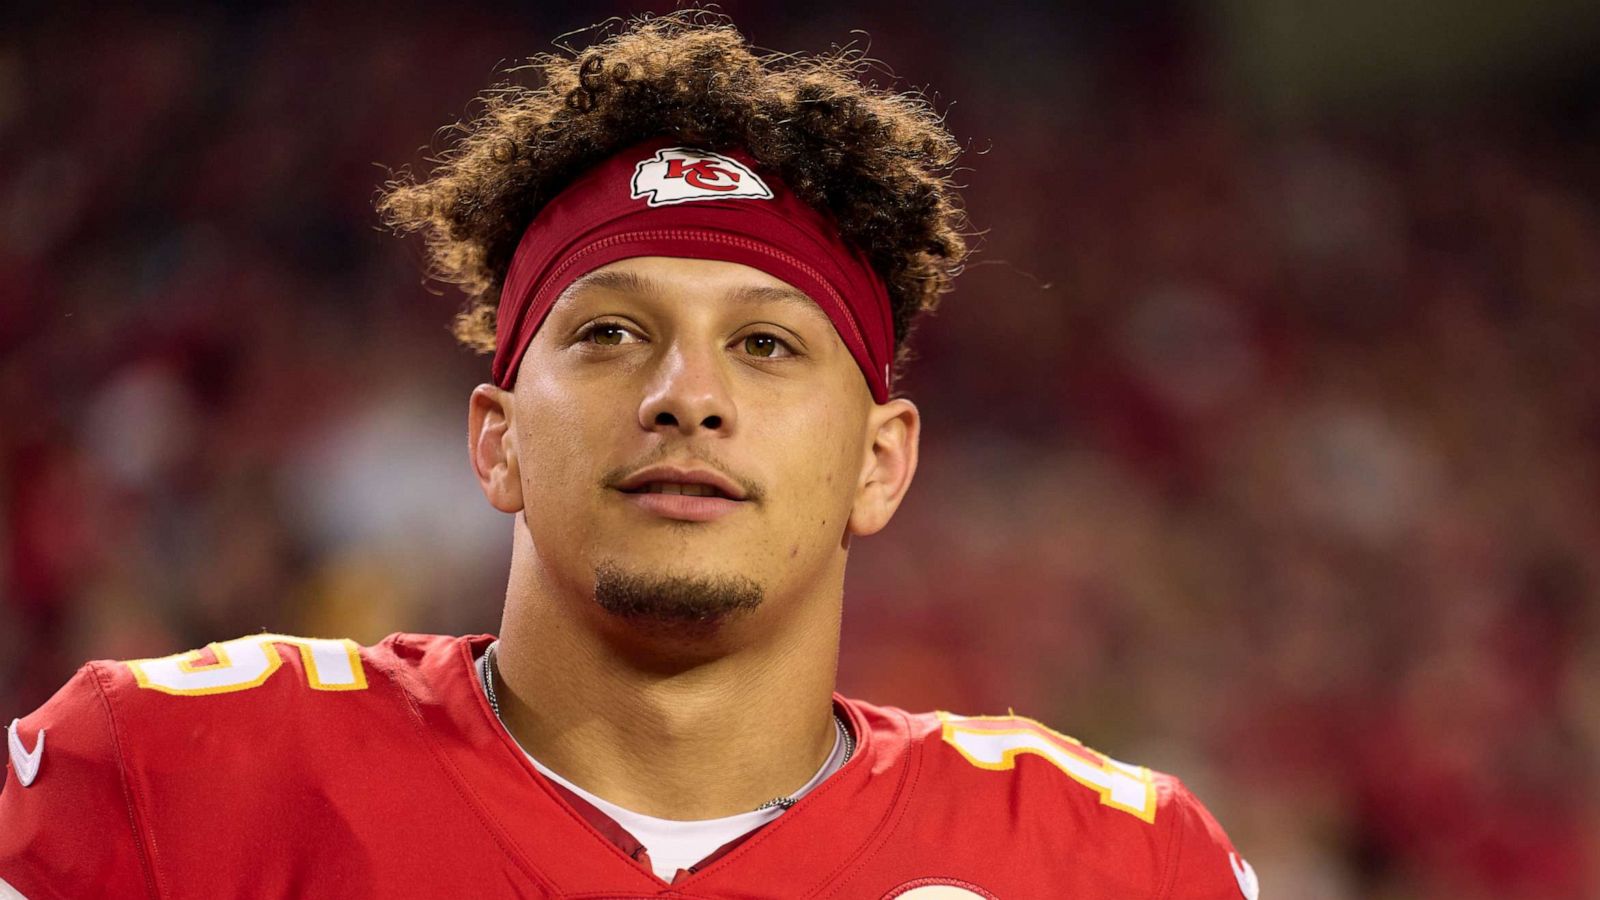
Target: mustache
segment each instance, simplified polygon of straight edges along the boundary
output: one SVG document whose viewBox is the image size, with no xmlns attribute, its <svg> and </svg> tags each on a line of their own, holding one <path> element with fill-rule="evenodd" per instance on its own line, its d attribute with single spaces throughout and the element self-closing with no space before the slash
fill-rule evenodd
<svg viewBox="0 0 1600 900">
<path fill-rule="evenodd" d="M 765 499 L 766 493 L 759 483 L 738 473 L 711 454 L 698 452 L 682 457 L 673 448 L 663 447 L 638 460 L 608 470 L 600 477 L 600 486 L 609 489 L 615 489 L 634 473 L 651 466 L 665 464 L 688 468 L 705 468 L 713 470 L 740 486 L 747 501 L 760 502 Z"/>
</svg>

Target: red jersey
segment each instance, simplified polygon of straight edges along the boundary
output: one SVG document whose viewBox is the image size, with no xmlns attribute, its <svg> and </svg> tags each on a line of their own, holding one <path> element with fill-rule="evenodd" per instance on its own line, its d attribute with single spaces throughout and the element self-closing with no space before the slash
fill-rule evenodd
<svg viewBox="0 0 1600 900">
<path fill-rule="evenodd" d="M 471 897 L 476 898 L 796 898 L 942 900 L 961 898 L 1255 898 L 1255 879 L 1212 817 L 1177 779 L 1111 760 L 1026 718 L 914 714 L 835 696 L 858 743 L 848 763 L 780 816 L 728 851 L 666 883 L 626 853 L 533 767 L 490 709 L 476 681 L 475 659 L 492 638 L 396 635 L 368 649 L 349 641 L 256 635 L 161 659 L 89 663 L 44 706 L 9 729 L 10 761 L 0 801 L 0 897 L 75 898 Z"/>
</svg>

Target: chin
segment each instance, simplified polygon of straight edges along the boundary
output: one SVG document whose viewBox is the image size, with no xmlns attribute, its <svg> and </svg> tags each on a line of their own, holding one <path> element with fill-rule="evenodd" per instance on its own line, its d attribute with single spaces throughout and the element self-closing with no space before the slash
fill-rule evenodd
<svg viewBox="0 0 1600 900">
<path fill-rule="evenodd" d="M 764 603 L 766 591 L 763 584 L 745 574 L 732 572 L 687 570 L 675 565 L 658 566 L 644 565 L 637 558 L 604 559 L 595 566 L 595 602 L 611 616 L 637 623 L 695 629 L 714 628 L 752 612 Z"/>
</svg>

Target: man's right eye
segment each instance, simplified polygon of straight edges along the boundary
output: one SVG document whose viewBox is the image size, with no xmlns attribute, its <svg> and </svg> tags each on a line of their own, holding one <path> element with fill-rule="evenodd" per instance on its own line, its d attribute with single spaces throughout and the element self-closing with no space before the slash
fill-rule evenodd
<svg viewBox="0 0 1600 900">
<path fill-rule="evenodd" d="M 626 328 L 616 323 L 597 323 L 588 327 L 581 335 L 581 340 L 588 343 L 605 346 L 613 346 L 622 344 L 635 336 Z"/>
</svg>

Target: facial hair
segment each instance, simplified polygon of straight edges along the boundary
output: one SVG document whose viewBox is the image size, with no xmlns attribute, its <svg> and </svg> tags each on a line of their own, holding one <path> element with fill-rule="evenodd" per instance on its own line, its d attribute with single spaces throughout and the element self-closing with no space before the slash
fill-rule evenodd
<svg viewBox="0 0 1600 900">
<path fill-rule="evenodd" d="M 758 607 L 764 599 L 764 590 L 761 584 L 745 576 L 728 574 L 712 575 L 661 574 L 626 571 L 610 560 L 597 565 L 595 572 L 595 601 L 606 612 L 634 624 L 693 630 L 711 628 Z"/>
</svg>

